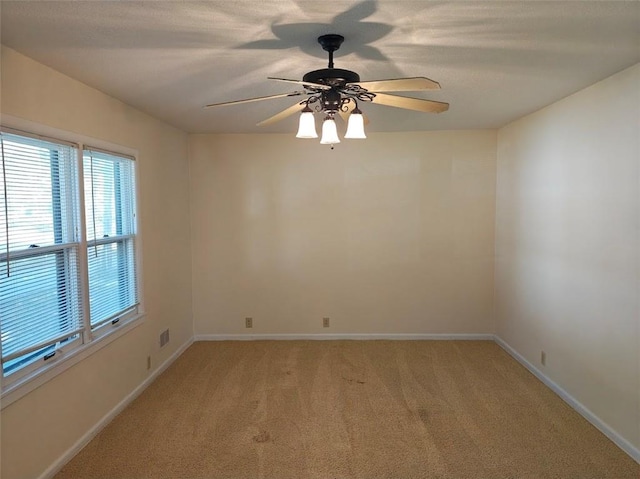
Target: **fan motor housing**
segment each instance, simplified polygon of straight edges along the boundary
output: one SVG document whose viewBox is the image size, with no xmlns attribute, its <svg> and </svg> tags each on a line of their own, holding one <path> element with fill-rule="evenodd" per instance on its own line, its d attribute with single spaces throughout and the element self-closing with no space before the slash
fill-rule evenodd
<svg viewBox="0 0 640 479">
<path fill-rule="evenodd" d="M 309 72 L 304 75 L 303 81 L 312 83 L 316 83 L 334 87 L 342 87 L 348 83 L 359 82 L 360 78 L 358 74 L 352 71 L 343 69 L 333 68 L 327 68 Z"/>
</svg>

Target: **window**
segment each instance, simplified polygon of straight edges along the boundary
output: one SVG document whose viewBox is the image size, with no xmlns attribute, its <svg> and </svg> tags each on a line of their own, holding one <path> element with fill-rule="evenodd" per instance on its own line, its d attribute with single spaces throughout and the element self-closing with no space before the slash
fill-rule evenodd
<svg viewBox="0 0 640 479">
<path fill-rule="evenodd" d="M 133 312 L 138 304 L 137 300 L 135 250 L 135 213 L 134 164 L 132 160 L 97 151 L 85 150 L 83 154 L 86 222 L 87 220 L 88 264 L 91 328 L 95 328 L 107 322 L 116 320 L 125 313 Z"/>
<path fill-rule="evenodd" d="M 137 286 L 135 164 L 134 158 L 75 144 L 32 136 L 3 129 L 0 138 L 2 157 L 0 188 L 0 337 L 3 378 L 10 381 L 34 372 L 68 352 L 94 342 L 112 327 L 137 316 L 139 303 Z"/>
</svg>

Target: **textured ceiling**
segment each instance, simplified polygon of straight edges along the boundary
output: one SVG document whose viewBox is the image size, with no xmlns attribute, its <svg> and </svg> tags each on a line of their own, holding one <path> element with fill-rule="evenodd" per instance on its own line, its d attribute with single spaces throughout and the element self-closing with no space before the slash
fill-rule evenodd
<svg viewBox="0 0 640 479">
<path fill-rule="evenodd" d="M 336 54 L 335 67 L 357 71 L 363 80 L 426 76 L 441 83 L 441 91 L 412 94 L 418 97 L 450 102 L 450 111 L 437 115 L 369 104 L 360 106 L 371 120 L 368 131 L 384 131 L 495 128 L 534 111 L 640 61 L 640 1 L 484 1 L 454 2 L 394 0 L 320 0 L 104 1 L 1 1 L 1 43 L 188 132 L 294 132 L 296 116 L 262 129 L 254 124 L 295 103 L 289 98 L 204 110 L 205 104 L 292 91 L 288 84 L 266 80 L 267 76 L 299 79 L 308 71 L 327 67 L 327 56 L 315 40 L 324 33 L 341 33 L 347 40 Z"/>
</svg>

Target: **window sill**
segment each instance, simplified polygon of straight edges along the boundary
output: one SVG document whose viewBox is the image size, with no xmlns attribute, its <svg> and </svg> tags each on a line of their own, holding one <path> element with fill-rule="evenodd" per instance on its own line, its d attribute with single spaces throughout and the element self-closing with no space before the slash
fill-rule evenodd
<svg viewBox="0 0 640 479">
<path fill-rule="evenodd" d="M 56 358 L 54 362 L 43 367 L 34 372 L 7 385 L 3 385 L 0 401 L 2 409 L 17 401 L 34 390 L 111 343 L 122 336 L 136 328 L 144 322 L 145 314 L 141 313 L 116 327 L 111 331 L 100 336 L 90 343 L 83 345 Z"/>
</svg>

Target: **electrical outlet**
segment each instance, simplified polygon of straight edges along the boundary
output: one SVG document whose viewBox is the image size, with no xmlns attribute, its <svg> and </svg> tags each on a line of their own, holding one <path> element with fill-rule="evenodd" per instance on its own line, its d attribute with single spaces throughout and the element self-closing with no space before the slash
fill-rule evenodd
<svg viewBox="0 0 640 479">
<path fill-rule="evenodd" d="M 151 356 L 148 356 L 147 359 L 147 370 L 150 370 L 151 368 Z"/>
<path fill-rule="evenodd" d="M 246 317 L 245 320 L 245 328 L 252 328 L 253 326 L 253 319 L 250 317 Z"/>
<path fill-rule="evenodd" d="M 330 326 L 330 318 L 328 317 L 324 317 L 323 320 L 323 327 L 325 328 L 329 328 Z"/>
<path fill-rule="evenodd" d="M 540 360 L 541 365 L 545 366 L 546 364 L 546 353 L 545 351 L 541 351 Z"/>
</svg>

